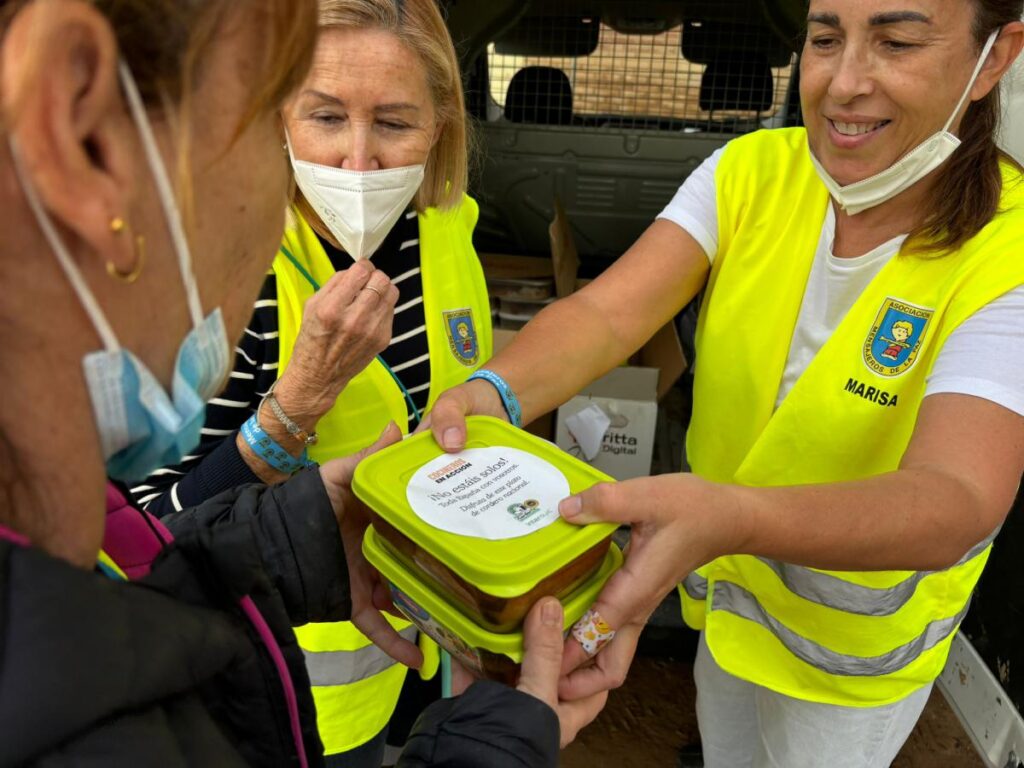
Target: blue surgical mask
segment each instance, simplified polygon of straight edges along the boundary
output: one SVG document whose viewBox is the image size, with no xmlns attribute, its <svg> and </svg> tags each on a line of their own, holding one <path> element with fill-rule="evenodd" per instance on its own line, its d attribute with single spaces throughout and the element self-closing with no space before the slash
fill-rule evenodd
<svg viewBox="0 0 1024 768">
<path fill-rule="evenodd" d="M 123 88 L 157 188 L 179 264 L 193 326 L 179 347 L 170 396 L 141 360 L 120 345 L 106 317 L 54 227 L 26 174 L 15 141 L 10 139 L 14 167 L 31 210 L 104 345 L 104 349 L 86 354 L 82 362 L 108 476 L 127 482 L 139 481 L 161 466 L 176 464 L 199 443 L 207 401 L 217 394 L 230 370 L 229 347 L 222 316 L 219 307 L 204 318 L 192 267 L 191 256 L 166 169 L 158 151 L 147 116 L 132 75 L 123 61 L 119 68 Z"/>
</svg>

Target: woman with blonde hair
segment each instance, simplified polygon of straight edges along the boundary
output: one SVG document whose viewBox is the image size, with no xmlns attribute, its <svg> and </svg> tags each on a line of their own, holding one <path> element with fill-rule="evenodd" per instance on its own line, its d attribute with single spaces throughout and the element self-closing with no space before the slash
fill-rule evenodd
<svg viewBox="0 0 1024 768">
<path fill-rule="evenodd" d="M 0 53 L 4 151 L 0 153 L 2 322 L 0 344 L 6 386 L 0 418 L 0 765 L 305 766 L 323 763 L 304 660 L 290 625 L 348 617 L 406 664 L 419 663 L 416 647 L 400 639 L 371 603 L 372 577 L 358 553 L 367 518 L 347 487 L 358 454 L 303 471 L 278 486 L 249 485 L 157 521 L 127 504 L 120 486 L 106 481 L 137 478 L 191 450 L 199 440 L 206 400 L 217 393 L 230 370 L 229 341 L 239 337 L 283 230 L 288 174 L 279 117 L 281 102 L 305 76 L 315 36 L 315 6 L 308 0 L 26 0 L 2 5 Z M 549 599 L 530 614 L 520 691 L 482 683 L 426 711 L 401 766 L 522 764 L 555 765 L 559 738 L 557 672 L 561 651 L 561 610 Z M 597 710 L 572 708 L 560 726 L 565 740 Z M 505 746 L 498 752 L 472 738 L 483 729 Z M 392 425 L 377 445 L 399 439 Z"/>
<path fill-rule="evenodd" d="M 320 35 L 309 76 L 283 110 L 287 136 L 281 151 L 290 155 L 298 189 L 280 248 L 237 353 L 228 389 L 210 404 L 201 447 L 177 466 L 165 467 L 133 489 L 137 501 L 158 516 L 197 503 L 241 482 L 280 482 L 307 463 L 349 454 L 370 444 L 390 420 L 411 431 L 439 393 L 466 380 L 491 354 L 490 310 L 482 270 L 471 241 L 479 210 L 467 194 L 467 128 L 460 70 L 452 41 L 435 0 L 320 0 Z M 300 627 L 327 753 L 337 765 L 379 765 L 385 730 L 406 674 L 349 623 Z M 396 620 L 392 623 L 408 638 L 415 637 L 412 626 Z"/>
</svg>

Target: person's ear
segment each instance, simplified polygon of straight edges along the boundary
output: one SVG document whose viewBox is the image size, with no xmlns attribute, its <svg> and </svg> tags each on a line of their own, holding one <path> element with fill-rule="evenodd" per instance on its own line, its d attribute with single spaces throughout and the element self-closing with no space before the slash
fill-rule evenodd
<svg viewBox="0 0 1024 768">
<path fill-rule="evenodd" d="M 986 96 L 999 82 L 1002 77 L 1014 62 L 1024 47 L 1024 22 L 1016 21 L 1003 26 L 1001 30 L 971 92 L 971 100 L 976 101 Z"/>
<path fill-rule="evenodd" d="M 28 5 L 13 18 L 0 51 L 1 90 L 8 131 L 20 156 L 28 180 L 56 224 L 73 238 L 68 244 L 74 253 L 76 241 L 122 274 L 133 271 L 137 257 L 131 232 L 130 209 L 134 196 L 137 139 L 118 87 L 118 46 L 109 22 L 91 3 L 80 0 L 55 0 Z M 119 227 L 117 219 L 128 224 Z"/>
</svg>

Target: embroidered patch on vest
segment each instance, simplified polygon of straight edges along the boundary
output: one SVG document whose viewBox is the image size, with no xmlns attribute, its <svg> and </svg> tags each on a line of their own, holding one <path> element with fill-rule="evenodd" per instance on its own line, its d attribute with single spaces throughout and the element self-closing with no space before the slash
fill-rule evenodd
<svg viewBox="0 0 1024 768">
<path fill-rule="evenodd" d="M 454 310 L 444 311 L 445 329 L 451 351 L 459 362 L 467 366 L 475 365 L 479 359 L 479 344 L 471 309 Z"/>
<path fill-rule="evenodd" d="M 922 308 L 891 297 L 884 301 L 866 338 L 863 349 L 864 361 L 868 368 L 880 376 L 895 377 L 907 371 L 915 362 L 923 340 L 928 322 L 934 313 L 933 309 Z"/>
</svg>

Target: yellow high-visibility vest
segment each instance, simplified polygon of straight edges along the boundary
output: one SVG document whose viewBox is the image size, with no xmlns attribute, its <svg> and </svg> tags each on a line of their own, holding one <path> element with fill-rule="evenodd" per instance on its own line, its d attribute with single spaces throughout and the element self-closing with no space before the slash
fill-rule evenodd
<svg viewBox="0 0 1024 768">
<path fill-rule="evenodd" d="M 492 355 L 492 333 L 489 301 L 481 265 L 472 245 L 472 233 L 478 217 L 477 203 L 467 196 L 458 207 L 446 212 L 431 208 L 418 216 L 425 322 L 430 361 L 430 390 L 428 410 L 443 391 L 459 384 Z M 295 630 L 305 654 L 326 755 L 347 751 L 367 742 L 384 727 L 394 710 L 407 669 L 395 663 L 348 622 L 308 624 Z M 409 405 L 403 393 L 382 363 L 376 360 L 350 381 L 330 411 L 317 423 L 319 442 L 308 451 L 311 458 L 321 463 L 360 450 L 375 441 L 391 419 L 407 432 Z M 312 229 L 295 208 L 290 210 L 282 248 L 271 267 L 276 275 L 279 327 L 280 377 L 292 356 L 304 305 L 316 290 L 309 277 L 320 287 L 336 272 Z M 406 622 L 386 616 L 408 640 L 415 636 L 415 629 Z"/>
<path fill-rule="evenodd" d="M 720 244 L 699 317 L 693 415 L 688 435 L 688 456 L 694 473 L 712 481 L 758 487 L 854 481 L 896 470 L 911 438 L 929 372 L 950 333 L 979 308 L 1024 283 L 1024 189 L 1017 170 L 1006 164 L 1000 213 L 959 251 L 938 258 L 897 254 L 881 269 L 778 407 L 774 406 L 830 197 L 812 168 L 804 129 L 782 129 L 755 133 L 729 143 L 715 172 Z M 733 675 L 795 698 L 845 706 L 878 706 L 898 700 L 937 678 L 988 555 L 994 532 L 951 567 L 937 572 L 888 571 L 876 572 L 823 571 L 752 556 L 726 556 L 691 573 L 680 590 L 686 623 L 703 630 L 716 662 Z"/>
</svg>

